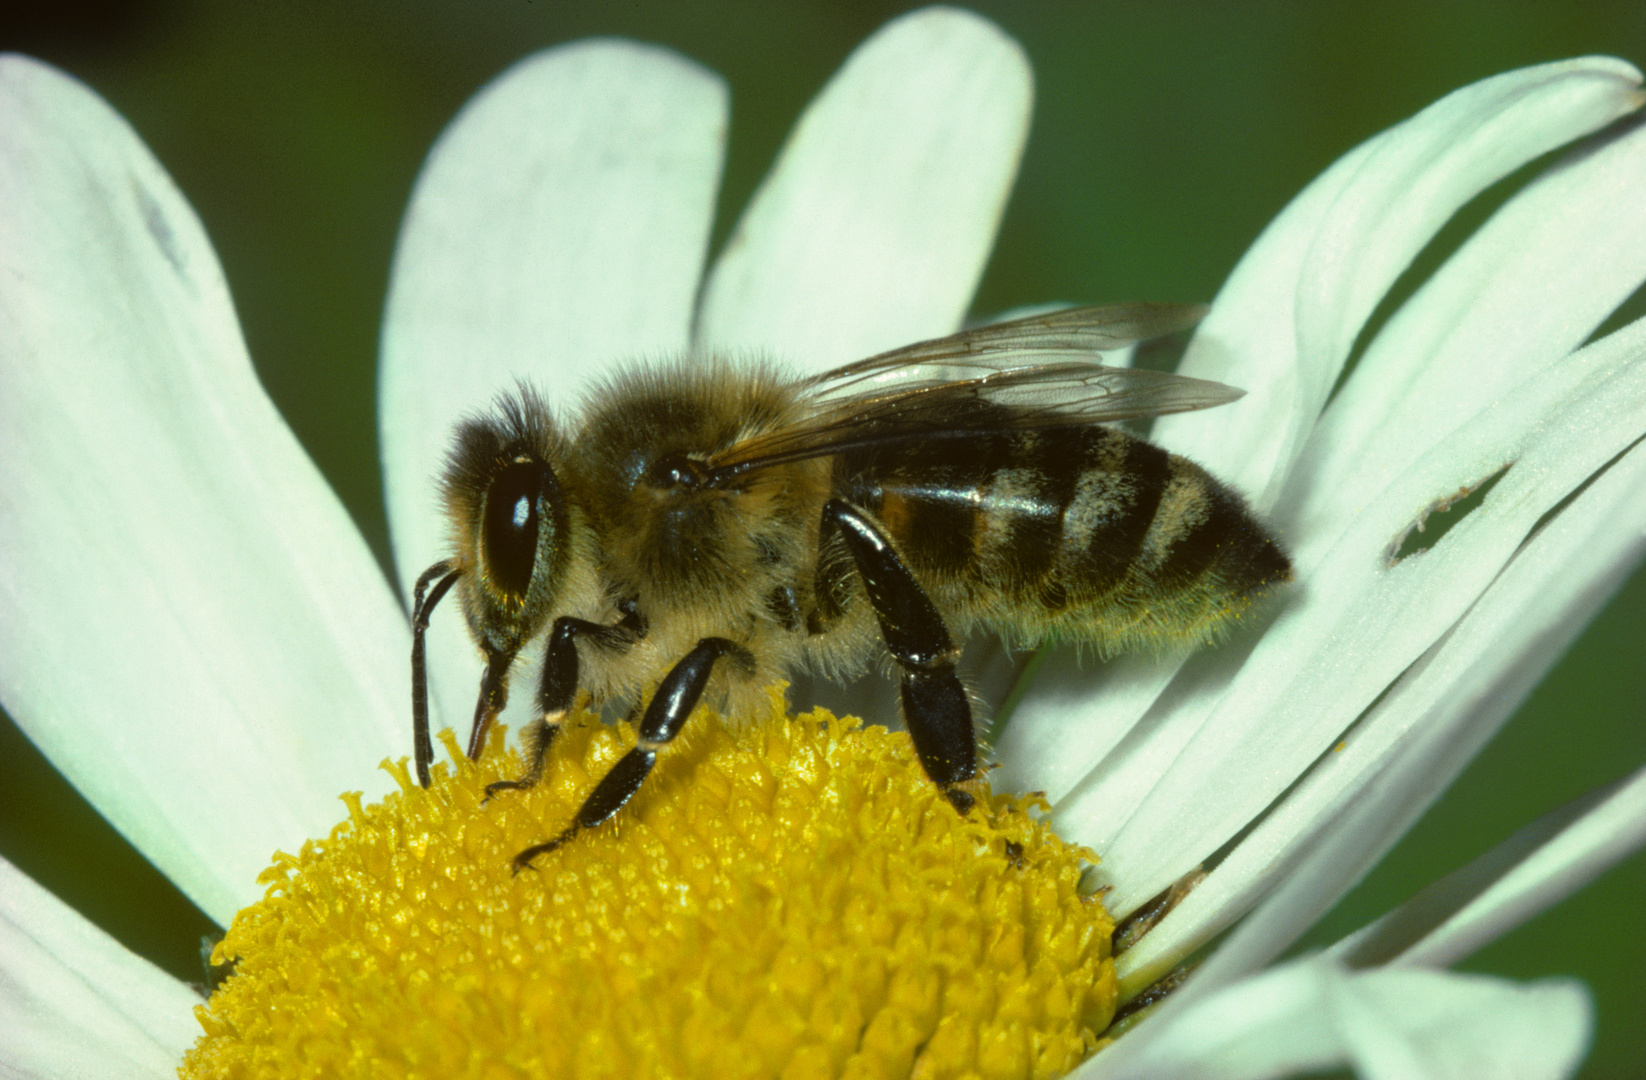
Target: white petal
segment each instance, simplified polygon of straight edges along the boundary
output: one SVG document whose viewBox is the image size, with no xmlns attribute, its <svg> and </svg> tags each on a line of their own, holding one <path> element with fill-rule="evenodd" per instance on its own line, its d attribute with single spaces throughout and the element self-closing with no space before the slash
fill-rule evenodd
<svg viewBox="0 0 1646 1080">
<path fill-rule="evenodd" d="M 1261 897 L 1278 888 L 1220 947 L 1198 976 L 1213 982 L 1235 979 L 1268 963 L 1336 902 L 1398 839 L 1490 739 L 1646 553 L 1646 446 L 1637 446 L 1603 473 L 1532 538 L 1457 626 L 1423 657 L 1158 927 L 1120 959 L 1124 978 L 1144 985 L 1229 925 Z M 1437 948 L 1455 950 L 1487 931 L 1502 932 L 1535 903 L 1548 903 L 1608 858 L 1619 857 L 1641 833 L 1637 821 L 1605 838 L 1585 827 L 1527 871 L 1549 873 L 1542 881 L 1520 875 L 1438 941 Z M 1625 816 L 1640 809 L 1621 796 L 1607 812 Z"/>
<path fill-rule="evenodd" d="M 1183 671 L 1185 703 L 1172 719 L 1193 732 L 1162 778 L 1110 775 L 1081 789 L 1059 809 L 1060 818 L 1087 844 L 1117 807 L 1137 807 L 1108 844 L 1096 843 L 1118 886 L 1111 898 L 1122 912 L 1162 888 L 1235 834 L 1325 751 L 1360 713 L 1466 611 L 1509 559 L 1540 517 L 1646 431 L 1646 321 L 1618 332 L 1533 377 L 1454 433 L 1373 500 L 1305 582 L 1305 598 L 1284 609 L 1230 681 L 1226 658 L 1214 654 L 1191 661 Z M 1430 504 L 1512 463 L 1480 508 L 1457 524 L 1434 548 L 1389 566 L 1387 553 Z"/>
<path fill-rule="evenodd" d="M 1160 418 L 1153 431 L 1158 442 L 1202 462 L 1263 506 L 1275 500 L 1280 478 L 1312 425 L 1365 317 L 1415 252 L 1465 199 L 1535 155 L 1605 123 L 1639 104 L 1638 73 L 1619 61 L 1600 58 L 1534 67 L 1469 86 L 1348 153 L 1292 201 L 1237 266 L 1185 356 L 1184 373 L 1226 381 L 1251 391 L 1238 403 L 1205 413 Z M 1390 355 L 1431 357 L 1444 348 L 1460 362 L 1449 365 L 1456 383 L 1496 357 L 1480 334 L 1452 333 L 1454 324 L 1484 329 L 1498 325 L 1505 305 L 1516 306 L 1514 356 L 1552 359 L 1572 349 L 1638 280 L 1646 244 L 1638 243 L 1646 202 L 1619 196 L 1634 179 L 1638 139 L 1582 165 L 1550 174 L 1506 207 L 1422 297 L 1412 301 L 1363 359 L 1342 401 L 1365 382 L 1386 336 Z M 1173 761 L 1186 734 L 1154 733 L 1171 704 L 1154 705 L 1180 666 L 1177 658 L 1127 657 L 1096 670 L 1069 647 L 1052 653 L 1016 712 L 999 748 L 1005 785 L 1038 788 L 1058 800 L 1107 756 L 1103 771 L 1151 780 Z M 1326 506 L 1353 511 L 1363 500 L 1343 476 L 1321 481 L 1316 467 L 1324 444 L 1312 442 L 1300 470 Z M 1409 462 L 1452 429 L 1455 419 L 1434 430 L 1410 425 L 1376 444 Z M 1342 522 L 1305 531 L 1319 513 L 1283 507 L 1282 533 L 1293 547 L 1337 538 Z M 1527 305 L 1523 292 L 1571 273 L 1574 285 Z M 1432 340 L 1422 344 L 1393 335 L 1404 325 L 1424 328 Z M 1453 406 L 1454 398 L 1436 394 L 1425 418 Z M 1477 377 L 1477 384 L 1499 391 L 1513 383 Z M 1358 445 L 1351 462 L 1381 460 Z M 1381 434 L 1381 415 L 1355 423 Z M 1338 308 L 1321 283 L 1343 290 Z M 1395 475 L 1386 470 L 1367 497 Z"/>
<path fill-rule="evenodd" d="M 1428 888 L 1391 913 L 1332 948 L 1332 955 L 1353 966 L 1392 962 L 1404 965 L 1449 966 L 1575 892 L 1646 843 L 1646 768 L 1624 781 L 1544 816 L 1474 862 Z"/>
<path fill-rule="evenodd" d="M 387 505 L 400 581 L 407 589 L 423 568 L 448 554 L 436 486 L 458 420 L 486 409 L 519 378 L 537 385 L 562 410 L 574 404 L 590 378 L 613 362 L 685 350 L 709 234 L 725 139 L 726 91 L 718 77 L 670 51 L 626 41 L 593 40 L 544 51 L 515 65 L 468 104 L 438 142 L 419 178 L 399 240 L 385 318 L 379 401 Z M 468 715 L 479 673 L 476 654 L 454 611 L 432 624 L 430 656 L 436 702 L 449 719 Z"/>
<path fill-rule="evenodd" d="M 1361 496 L 1379 491 L 1461 422 L 1492 403 L 1535 370 L 1572 352 L 1646 279 L 1646 203 L 1639 191 L 1646 174 L 1646 129 L 1636 127 L 1600 145 L 1586 145 L 1546 171 L 1502 207 L 1390 321 L 1374 341 L 1312 435 L 1278 512 L 1277 525 L 1298 544 L 1298 561 L 1308 563 L 1352 521 Z"/>
<path fill-rule="evenodd" d="M 892 21 L 859 47 L 801 118 L 776 164 L 743 216 L 709 278 L 700 315 L 698 342 L 707 347 L 772 350 L 778 357 L 817 369 L 957 329 L 987 259 L 1026 137 L 1032 97 L 1032 74 L 1019 46 L 985 19 L 953 8 L 927 8 Z"/>
<path fill-rule="evenodd" d="M 1186 988 L 1148 1020 L 1074 1074 L 1082 1080 L 1161 1077 L 1260 1080 L 1347 1066 L 1366 1080 L 1443 1080 L 1488 1077 L 1542 1080 L 1570 1076 L 1585 1054 L 1592 1029 L 1592 1008 L 1583 987 L 1566 980 L 1520 986 L 1485 977 L 1410 970 L 1380 970 L 1352 974 L 1317 957 L 1288 964 L 1213 994 L 1189 999 Z"/>
<path fill-rule="evenodd" d="M 1153 430 L 1157 442 L 1217 468 L 1219 475 L 1250 495 L 1259 509 L 1270 507 L 1366 319 L 1402 271 L 1456 210 L 1481 190 L 1541 154 L 1588 133 L 1641 106 L 1640 73 L 1624 61 L 1595 56 L 1510 72 L 1464 87 L 1350 152 L 1303 191 L 1264 232 L 1226 282 L 1184 359 L 1182 373 L 1227 382 L 1249 391 L 1240 403 L 1202 415 L 1163 417 Z"/>
<path fill-rule="evenodd" d="M 198 221 L 164 172 L 121 119 L 81 84 L 27 58 L 0 59 L 0 435 L 0 608 L 0 695 L 23 729 L 100 811 L 213 918 L 226 925 L 235 910 L 262 893 L 254 879 L 274 851 L 326 833 L 341 816 L 340 791 L 388 786 L 376 765 L 403 739 L 408 641 L 404 617 L 357 530 L 263 392 L 248 361 L 220 269 Z"/>
<path fill-rule="evenodd" d="M 1093 782 L 1095 769 L 1151 778 L 1162 774 L 1182 745 L 1148 738 L 1161 710 L 1151 711 L 1183 664 L 1184 656 L 1133 654 L 1099 663 L 1087 649 L 1066 645 L 1050 648 L 994 750 L 1002 766 L 991 782 L 1000 790 L 1036 790 L 1055 803 L 1067 798 L 1082 781 Z M 1246 648 L 1236 642 L 1219 647 L 1225 652 L 1234 648 L 1243 659 Z M 1082 837 L 1082 844 L 1098 838 Z"/>
<path fill-rule="evenodd" d="M 0 1075 L 58 1079 L 115 1080 L 175 1077 L 178 1060 L 201 1033 L 191 1010 L 203 1000 L 192 990 L 125 948 L 0 858 L 0 1032 Z"/>
</svg>

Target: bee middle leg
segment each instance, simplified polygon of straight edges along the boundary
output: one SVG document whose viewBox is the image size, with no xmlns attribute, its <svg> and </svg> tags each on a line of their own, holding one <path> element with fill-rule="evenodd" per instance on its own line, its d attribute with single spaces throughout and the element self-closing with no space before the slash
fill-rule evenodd
<svg viewBox="0 0 1646 1080">
<path fill-rule="evenodd" d="M 976 734 L 970 702 L 954 668 L 960 654 L 940 613 L 896 551 L 889 538 L 866 513 L 842 499 L 829 499 L 824 509 L 824 533 L 838 530 L 865 586 L 867 597 L 878 619 L 886 645 L 902 669 L 901 694 L 905 724 L 925 772 L 961 815 L 974 805 L 974 796 L 957 786 L 977 776 Z"/>
<path fill-rule="evenodd" d="M 585 800 L 571 824 L 554 839 L 521 851 L 513 861 L 515 873 L 529 866 L 536 857 L 556 850 L 584 829 L 592 828 L 608 820 L 635 794 L 655 764 L 659 750 L 673 740 L 702 697 L 717 660 L 730 656 L 752 666 L 753 659 L 744 648 L 726 639 L 710 637 L 702 640 L 663 678 L 640 722 L 638 743 L 616 762 Z"/>
<path fill-rule="evenodd" d="M 575 702 L 579 676 L 577 641 L 581 638 L 612 649 L 628 649 L 644 634 L 644 622 L 632 608 L 618 624 L 606 625 L 568 616 L 557 618 L 550 631 L 537 694 L 538 718 L 524 730 L 526 770 L 518 779 L 493 782 L 486 787 L 487 799 L 501 791 L 530 789 L 541 779 L 546 757 L 558 733 L 563 718 Z"/>
</svg>

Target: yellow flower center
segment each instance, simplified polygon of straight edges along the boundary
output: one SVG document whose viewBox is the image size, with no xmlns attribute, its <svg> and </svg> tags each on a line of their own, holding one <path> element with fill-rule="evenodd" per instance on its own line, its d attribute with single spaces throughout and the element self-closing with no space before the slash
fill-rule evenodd
<svg viewBox="0 0 1646 1080">
<path fill-rule="evenodd" d="M 389 766 L 401 790 L 369 808 L 348 793 L 349 819 L 264 872 L 267 897 L 240 913 L 213 958 L 236 968 L 198 1015 L 205 1031 L 179 1072 L 190 1077 L 882 1077 L 1054 1077 L 1095 1049 L 1117 1003 L 1108 913 L 1078 885 L 1090 852 L 1064 843 L 1034 814 L 1035 800 L 988 795 L 963 819 L 924 776 L 905 735 L 818 713 L 786 718 L 777 687 L 770 716 L 735 735 L 708 714 L 695 716 L 634 799 L 612 821 L 537 859 L 534 871 L 511 874 L 512 856 L 559 833 L 593 785 L 634 741 L 632 725 L 607 726 L 584 714 L 567 722 L 538 787 L 484 801 L 485 784 L 518 774 L 520 761 L 496 736 L 480 762 L 439 767 L 428 791 L 411 782 L 403 762 Z"/>
</svg>

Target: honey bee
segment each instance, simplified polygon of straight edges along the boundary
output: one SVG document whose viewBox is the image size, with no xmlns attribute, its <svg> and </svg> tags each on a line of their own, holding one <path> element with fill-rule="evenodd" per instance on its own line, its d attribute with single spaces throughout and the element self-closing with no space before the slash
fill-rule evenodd
<svg viewBox="0 0 1646 1080">
<path fill-rule="evenodd" d="M 485 665 L 467 752 L 475 758 L 507 697 L 509 670 L 520 650 L 542 634 L 547 640 L 522 777 L 493 784 L 487 794 L 533 786 L 579 689 L 601 702 L 652 694 L 638 720 L 638 742 L 595 787 L 563 833 L 518 855 L 516 868 L 610 818 L 632 796 L 700 700 L 716 700 L 732 718 L 754 709 L 769 684 L 800 665 L 833 676 L 858 670 L 883 647 L 900 673 L 903 718 L 925 772 L 962 815 L 971 808 L 979 756 L 971 702 L 955 670 L 959 638 L 986 629 L 1021 645 L 1054 634 L 1109 650 L 1207 640 L 1292 572 L 1287 555 L 1236 494 L 1195 464 L 1103 422 L 1213 407 L 1242 395 L 1220 383 L 1095 363 L 1100 354 L 1194 325 L 1204 309 L 1189 305 L 1133 304 L 1074 309 L 961 331 L 804 378 L 712 358 L 632 368 L 595 389 L 577 423 L 563 426 L 528 386 L 502 398 L 495 413 L 460 425 L 442 483 L 454 554 L 423 572 L 414 591 L 413 694 L 417 776 L 427 787 L 431 760 L 423 641 L 432 610 L 454 586 Z"/>
</svg>

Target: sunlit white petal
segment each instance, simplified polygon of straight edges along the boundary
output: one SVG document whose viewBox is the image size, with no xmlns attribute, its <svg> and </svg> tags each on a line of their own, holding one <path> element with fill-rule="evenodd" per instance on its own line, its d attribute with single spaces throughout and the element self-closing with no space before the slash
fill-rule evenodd
<svg viewBox="0 0 1646 1080">
<path fill-rule="evenodd" d="M 1209 939 L 1261 895 L 1275 891 L 1220 948 L 1199 974 L 1214 983 L 1239 977 L 1272 960 L 1328 909 L 1405 831 L 1486 743 L 1646 552 L 1646 448 L 1636 447 L 1602 474 L 1535 534 L 1463 619 L 1402 678 L 1355 727 L 1159 927 L 1121 960 L 1131 979 L 1146 983 L 1194 945 Z M 1574 865 L 1594 866 L 1598 853 L 1582 854 L 1581 842 L 1571 849 Z M 1621 846 L 1604 849 L 1614 856 L 1627 849 L 1626 832 Z M 1552 903 L 1553 891 L 1537 894 Z"/>
<path fill-rule="evenodd" d="M 0 608 L 0 699 L 30 737 L 98 809 L 215 920 L 222 922 L 262 892 L 254 881 L 273 851 L 325 833 L 339 816 L 338 791 L 387 786 L 376 766 L 404 724 L 406 623 L 361 537 L 261 388 L 246 355 L 222 273 L 196 217 L 161 168 L 121 119 L 84 86 L 32 60 L 0 58 L 0 424 Z"/>
<path fill-rule="evenodd" d="M 727 104 L 725 87 L 716 75 L 668 50 L 625 41 L 595 39 L 544 51 L 515 65 L 467 105 L 437 143 L 419 179 L 399 238 L 383 330 L 379 402 L 387 507 L 402 587 L 449 550 L 436 486 L 458 420 L 484 410 L 520 379 L 529 380 L 563 411 L 574 409 L 591 376 L 622 360 L 680 354 L 687 346 L 723 157 Z M 434 704 L 450 723 L 467 717 L 479 675 L 475 652 L 458 617 L 433 620 L 429 653 Z"/>
<path fill-rule="evenodd" d="M 1270 504 L 1347 356 L 1352 339 L 1384 290 L 1452 212 L 1476 192 L 1538 154 L 1595 129 L 1639 105 L 1638 72 L 1620 61 L 1595 57 L 1512 72 L 1463 89 L 1353 150 L 1303 191 L 1264 232 L 1225 284 L 1184 359 L 1184 373 L 1230 382 L 1250 391 L 1239 403 L 1203 413 L 1161 418 L 1153 430 L 1156 440 L 1201 462 L 1264 505 Z M 1042 787 L 1056 802 L 1085 777 L 1088 789 L 1118 775 L 1129 786 L 1112 805 L 1127 806 L 1170 766 L 1205 714 L 1182 707 L 1180 688 L 1162 694 L 1180 666 L 1177 658 L 1121 657 L 1096 675 L 1067 647 L 1051 654 L 1017 710 L 1001 746 L 1006 782 Z M 1220 662 L 1227 673 L 1239 666 L 1250 635 L 1226 647 Z M 1336 506 L 1358 507 L 1363 497 L 1335 486 L 1328 494 Z M 1318 287 L 1322 280 L 1344 290 L 1342 312 L 1323 309 L 1333 295 Z M 1307 544 L 1308 536 L 1285 532 L 1290 545 Z M 1319 330 L 1304 342 L 1304 321 Z M 1459 155 L 1460 132 L 1473 132 Z M 1446 431 L 1428 432 L 1429 445 Z"/>
<path fill-rule="evenodd" d="M 192 990 L 125 948 L 0 858 L 0 1048 L 0 1075 L 68 1080 L 156 1080 L 175 1076 L 177 1060 L 200 1033 L 191 1009 L 202 999 Z"/>
<path fill-rule="evenodd" d="M 1507 1080 L 1553 1080 L 1571 1075 L 1587 1047 L 1592 1027 L 1591 1005 L 1580 984 L 1552 980 L 1523 987 L 1486 977 L 1397 969 L 1352 973 L 1316 957 L 1288 964 L 1176 1008 L 1148 1021 L 1148 1038 L 1141 1030 L 1101 1053 L 1074 1075 L 1084 1080 L 1172 1077 L 1181 1080 L 1261 1080 L 1348 1066 L 1365 1080 L 1463 1080 L 1498 1076 Z"/>
<path fill-rule="evenodd" d="M 990 22 L 955 8 L 926 8 L 892 21 L 859 47 L 801 118 L 775 167 L 744 214 L 706 284 L 698 337 L 703 346 L 768 351 L 784 360 L 820 369 L 958 328 L 986 262 L 1026 137 L 1032 92 L 1031 72 L 1019 46 Z"/>
<path fill-rule="evenodd" d="M 1377 492 L 1462 421 L 1496 401 L 1534 371 L 1571 353 L 1646 279 L 1646 201 L 1639 193 L 1646 170 L 1646 128 L 1637 126 L 1606 142 L 1584 145 L 1528 184 L 1460 247 L 1378 335 L 1312 435 L 1277 515 L 1277 526 L 1296 539 L 1298 562 L 1310 566 L 1358 512 L 1363 494 Z"/>
<path fill-rule="evenodd" d="M 1249 391 L 1240 404 L 1199 417 L 1164 417 L 1153 431 L 1157 441 L 1180 454 L 1217 464 L 1222 477 L 1250 495 L 1259 510 L 1272 506 L 1294 458 L 1314 424 L 1363 324 L 1396 279 L 1455 211 L 1483 189 L 1541 154 L 1596 130 L 1641 106 L 1640 73 L 1631 65 L 1610 57 L 1589 57 L 1511 71 L 1461 88 L 1348 153 L 1289 204 L 1236 266 L 1183 360 L 1182 373 L 1228 382 Z"/>
<path fill-rule="evenodd" d="M 1624 781 L 1592 794 L 1533 823 L 1484 856 L 1429 887 L 1405 904 L 1332 948 L 1332 955 L 1353 966 L 1387 963 L 1426 966 L 1451 965 L 1590 883 L 1595 877 L 1646 844 L 1646 768 Z"/>
<path fill-rule="evenodd" d="M 1168 771 L 1137 803 L 1118 801 L 1111 781 L 1105 798 L 1083 788 L 1062 811 L 1072 823 L 1118 804 L 1138 806 L 1104 849 L 1106 870 L 1116 875 L 1118 908 L 1147 898 L 1220 846 L 1284 790 L 1349 724 L 1473 604 L 1543 515 L 1646 431 L 1646 325 L 1637 323 L 1543 370 L 1454 432 L 1373 499 L 1305 581 L 1309 601 L 1284 608 L 1223 691 L 1220 664 L 1190 661 L 1180 678 L 1209 678 L 1200 699 L 1215 701 Z M 1477 483 L 1505 465 L 1511 466 L 1481 505 L 1432 549 L 1390 565 L 1389 553 L 1434 501 Z"/>
</svg>

